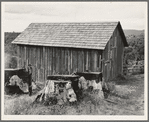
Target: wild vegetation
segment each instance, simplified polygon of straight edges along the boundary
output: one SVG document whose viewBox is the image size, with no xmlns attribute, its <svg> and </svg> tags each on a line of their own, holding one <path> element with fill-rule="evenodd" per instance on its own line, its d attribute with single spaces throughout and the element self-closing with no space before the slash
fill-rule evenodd
<svg viewBox="0 0 149 122">
<path fill-rule="evenodd" d="M 17 45 L 10 43 L 21 33 L 9 32 L 5 32 L 4 38 L 5 42 L 4 44 L 5 48 L 5 68 L 16 68 L 17 66 Z"/>
<path fill-rule="evenodd" d="M 110 100 L 110 102 L 107 101 L 102 99 L 98 99 L 94 93 L 86 91 L 82 92 L 82 93 L 79 100 L 77 103 L 78 104 L 70 105 L 68 102 L 62 105 L 57 105 L 59 104 L 53 105 L 48 105 L 48 106 L 43 103 L 33 103 L 37 95 L 38 91 L 33 91 L 34 95 L 33 96 L 23 95 L 20 96 L 16 95 L 11 96 L 5 95 L 4 114 L 7 115 L 143 115 L 144 113 L 144 75 L 142 74 L 140 75 L 136 75 L 123 78 L 117 77 L 119 78 L 114 79 L 110 82 L 108 84 L 110 91 L 111 92 L 107 100 Z M 42 88 L 44 85 L 43 83 L 38 85 Z"/>
<path fill-rule="evenodd" d="M 144 60 L 144 34 L 142 33 L 139 35 L 128 35 L 126 36 L 127 40 L 129 46 L 125 48 L 124 53 L 124 64 L 129 65 L 129 61 L 130 63 L 132 62 L 136 62 L 137 65 L 138 61 L 140 61 Z"/>
<path fill-rule="evenodd" d="M 10 43 L 21 33 L 11 32 L 5 32 L 5 37 L 4 35 L 5 40 L 4 38 L 5 42 L 5 46 L 4 44 L 5 48 L 5 53 L 13 56 L 17 56 L 17 45 Z"/>
</svg>

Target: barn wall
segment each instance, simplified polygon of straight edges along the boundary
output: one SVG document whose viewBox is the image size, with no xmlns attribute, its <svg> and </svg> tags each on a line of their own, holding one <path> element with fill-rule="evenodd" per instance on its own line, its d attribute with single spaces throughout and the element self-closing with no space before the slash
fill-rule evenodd
<svg viewBox="0 0 149 122">
<path fill-rule="evenodd" d="M 119 74 L 122 74 L 123 68 L 123 57 L 124 45 L 122 39 L 122 38 L 118 29 L 119 28 L 116 28 L 112 36 L 106 46 L 104 51 L 103 52 L 103 67 L 104 67 L 103 70 L 104 73 L 103 73 L 105 80 L 106 81 L 107 81 L 115 77 Z"/>
<path fill-rule="evenodd" d="M 98 50 L 79 49 L 71 48 L 64 48 L 52 47 L 32 46 L 18 45 L 18 49 L 19 61 L 18 67 L 20 68 L 25 66 L 25 68 L 28 64 L 32 64 L 33 68 L 33 79 L 36 81 L 45 81 L 47 76 L 47 75 L 58 74 L 71 74 L 74 72 L 83 72 L 87 70 L 93 72 L 102 71 L 102 65 L 101 61 L 102 57 L 102 52 Z"/>
</svg>

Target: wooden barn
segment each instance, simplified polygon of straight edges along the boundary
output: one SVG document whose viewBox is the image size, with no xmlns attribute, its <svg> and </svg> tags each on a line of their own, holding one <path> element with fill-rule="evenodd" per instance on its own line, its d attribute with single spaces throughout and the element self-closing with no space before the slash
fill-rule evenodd
<svg viewBox="0 0 149 122">
<path fill-rule="evenodd" d="M 123 31 L 120 22 L 93 22 L 95 23 L 89 22 L 91 23 L 31 23 L 12 43 L 18 45 L 18 68 L 26 67 L 28 64 L 32 64 L 33 68 L 33 79 L 36 81 L 45 81 L 47 76 L 47 75 L 60 74 L 70 74 L 76 72 L 82 72 L 86 71 L 97 72 L 103 72 L 104 79 L 106 81 L 118 75 L 123 73 L 123 57 L 124 47 L 128 45 Z"/>
</svg>

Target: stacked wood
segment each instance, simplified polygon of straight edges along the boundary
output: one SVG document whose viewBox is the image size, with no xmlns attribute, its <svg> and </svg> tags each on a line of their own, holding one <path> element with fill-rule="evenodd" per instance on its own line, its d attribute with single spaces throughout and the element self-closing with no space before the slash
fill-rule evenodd
<svg viewBox="0 0 149 122">
<path fill-rule="evenodd" d="M 21 81 L 20 83 L 21 83 L 19 86 L 19 82 L 14 80 L 14 82 L 12 81 L 11 82 L 12 86 L 16 81 L 17 84 L 16 85 L 23 89 L 26 89 L 27 86 L 28 88 L 29 89 L 24 91 L 27 92 L 29 91 L 30 96 L 32 92 L 32 77 L 30 73 L 27 69 L 23 68 L 19 69 L 5 69 L 5 83 L 10 82 L 10 81 L 9 81 L 12 76 L 12 80 L 13 78 L 14 75 L 16 77 L 17 75 L 19 79 L 20 77 Z"/>
<path fill-rule="evenodd" d="M 35 102 L 41 102 L 45 101 L 43 102 L 48 102 L 48 104 L 53 104 L 53 100 L 55 101 L 54 104 L 58 103 L 60 105 L 66 103 L 68 100 L 70 103 L 78 101 L 77 100 L 77 98 L 75 93 L 72 87 L 72 85 L 71 81 L 61 81 L 51 80 L 47 80 L 45 86 L 43 90 L 39 92 L 38 96 L 36 97 Z"/>
<path fill-rule="evenodd" d="M 88 84 L 85 78 L 83 76 L 79 78 L 79 82 L 78 85 L 80 89 L 86 90 L 88 88 Z"/>
<path fill-rule="evenodd" d="M 67 94 L 66 92 L 67 96 L 67 97 L 69 101 L 69 102 L 73 103 L 71 102 L 76 102 L 77 100 L 76 94 L 75 93 L 72 87 L 71 82 L 68 82 L 66 85 L 66 90 Z"/>
<path fill-rule="evenodd" d="M 23 83 L 22 79 L 20 79 L 17 75 L 13 75 L 10 79 L 8 83 L 7 81 L 5 84 L 5 93 L 8 94 L 16 94 L 14 93 L 19 94 L 28 93 L 28 85 L 25 83 Z"/>
<path fill-rule="evenodd" d="M 80 89 L 85 90 L 92 91 L 96 93 L 96 96 L 102 99 L 104 98 L 103 89 L 102 91 L 102 86 L 101 82 L 98 82 L 97 84 L 96 80 L 87 80 L 82 76 L 79 80 L 79 84 L 78 84 Z"/>
</svg>

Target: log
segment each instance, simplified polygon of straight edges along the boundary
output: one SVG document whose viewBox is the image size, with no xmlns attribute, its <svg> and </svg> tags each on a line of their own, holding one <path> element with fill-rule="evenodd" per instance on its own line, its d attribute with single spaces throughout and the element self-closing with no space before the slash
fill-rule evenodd
<svg viewBox="0 0 149 122">
<path fill-rule="evenodd" d="M 69 80 L 73 81 L 78 78 L 80 77 L 76 75 L 49 75 L 48 77 L 47 75 L 47 80 Z"/>
<path fill-rule="evenodd" d="M 38 92 L 37 96 L 34 101 L 33 103 L 40 102 L 44 100 L 45 90 L 45 86 L 43 90 L 42 88 L 42 90 Z"/>
<path fill-rule="evenodd" d="M 105 99 L 103 100 L 111 103 L 118 104 L 118 103 L 109 99 Z"/>
<path fill-rule="evenodd" d="M 100 81 L 98 80 L 102 81 L 102 73 L 100 72 L 76 72 L 75 74 L 81 77 L 82 76 L 87 80 L 97 80 Z"/>
</svg>

